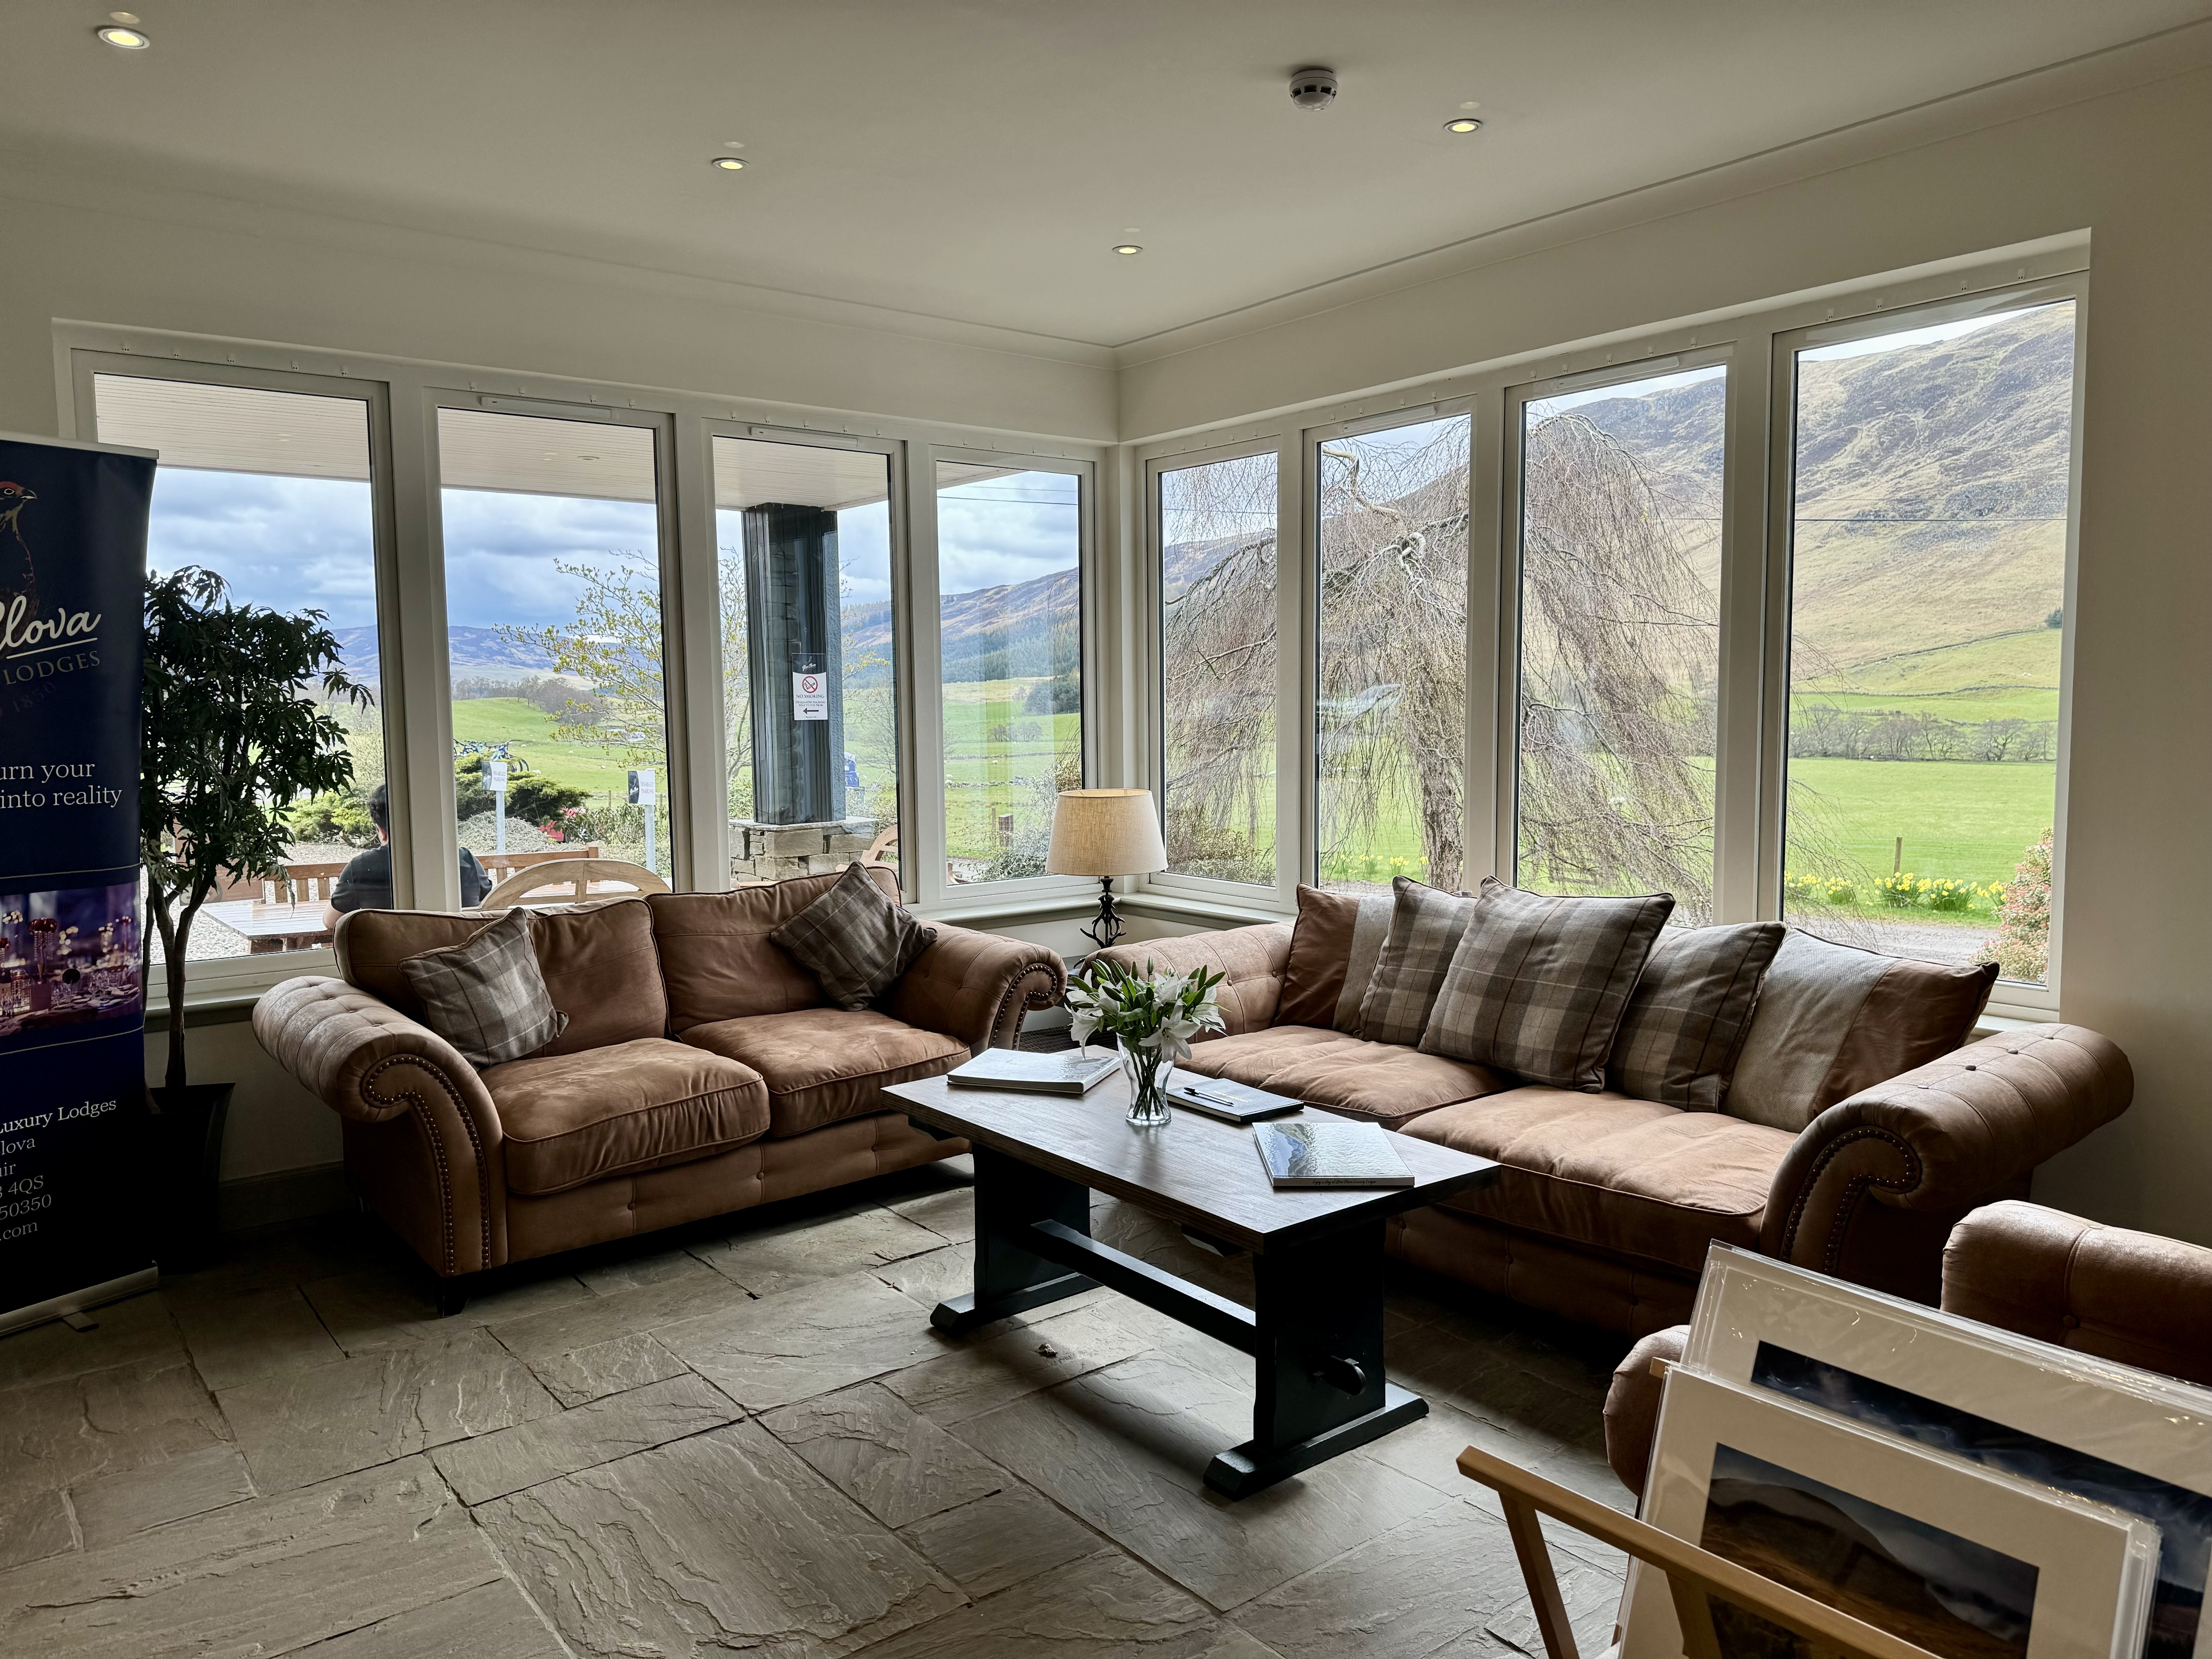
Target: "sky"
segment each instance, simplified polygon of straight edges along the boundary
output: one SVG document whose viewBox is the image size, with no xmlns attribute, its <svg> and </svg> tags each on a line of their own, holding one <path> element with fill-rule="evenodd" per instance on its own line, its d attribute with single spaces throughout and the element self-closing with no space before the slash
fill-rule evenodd
<svg viewBox="0 0 2212 1659">
<path fill-rule="evenodd" d="M 1030 471 L 939 489 L 937 505 L 940 595 L 949 595 L 1023 582 L 1077 565 L 1079 544 L 1079 480 L 1072 474 Z"/>
</svg>

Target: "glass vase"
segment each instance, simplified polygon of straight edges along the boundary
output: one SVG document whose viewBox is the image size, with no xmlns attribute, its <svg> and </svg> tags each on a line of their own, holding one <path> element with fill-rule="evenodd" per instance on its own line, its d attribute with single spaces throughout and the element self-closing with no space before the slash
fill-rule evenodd
<svg viewBox="0 0 2212 1659">
<path fill-rule="evenodd" d="M 1130 1104 L 1125 1120 L 1133 1126 L 1147 1128 L 1165 1127 L 1171 1120 L 1165 1091 L 1172 1072 L 1173 1056 L 1161 1049 L 1124 1041 L 1121 1049 L 1122 1069 L 1130 1086 Z"/>
</svg>

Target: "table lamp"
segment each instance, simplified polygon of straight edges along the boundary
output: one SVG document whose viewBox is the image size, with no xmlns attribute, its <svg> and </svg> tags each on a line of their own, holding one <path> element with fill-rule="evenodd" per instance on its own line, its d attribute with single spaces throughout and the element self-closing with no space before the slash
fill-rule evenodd
<svg viewBox="0 0 2212 1659">
<path fill-rule="evenodd" d="M 1048 873 L 1098 877 L 1103 884 L 1098 914 L 1092 925 L 1081 930 L 1100 950 L 1114 945 L 1124 929 L 1114 905 L 1113 878 L 1165 871 L 1167 861 L 1156 804 L 1151 790 L 1098 788 L 1063 791 L 1058 795 L 1047 861 Z"/>
</svg>

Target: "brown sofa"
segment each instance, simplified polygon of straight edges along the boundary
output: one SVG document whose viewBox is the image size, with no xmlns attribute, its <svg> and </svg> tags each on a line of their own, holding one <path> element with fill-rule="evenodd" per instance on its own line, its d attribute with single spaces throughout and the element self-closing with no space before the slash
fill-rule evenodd
<svg viewBox="0 0 2212 1659">
<path fill-rule="evenodd" d="M 1445 1204 L 1392 1218 L 1389 1248 L 1403 1260 L 1540 1309 L 1634 1335 L 1686 1319 L 1709 1244 L 1717 1239 L 1894 1293 L 1934 1301 L 1944 1238 L 1966 1211 L 1999 1198 L 2024 1196 L 2034 1167 L 2120 1113 L 2131 1099 L 2131 1072 L 2115 1044 L 2082 1028 L 2050 1024 L 1987 1037 L 1836 1102 L 1797 1133 L 1717 1112 L 1686 1110 L 1622 1096 L 1524 1085 L 1474 1064 L 1362 1039 L 1320 1024 L 1278 1023 L 1294 929 L 1287 921 L 1123 945 L 1106 953 L 1133 968 L 1182 972 L 1204 965 L 1227 975 L 1218 995 L 1227 1030 L 1195 1046 L 1188 1068 L 1281 1092 L 1504 1164 L 1503 1178 Z"/>
<path fill-rule="evenodd" d="M 360 910 L 344 916 L 336 935 L 340 978 L 299 977 L 274 987 L 256 1006 L 253 1029 L 264 1048 L 342 1116 L 348 1176 L 358 1192 L 441 1279 L 451 1280 L 507 1264 L 838 1185 L 964 1152 L 965 1142 L 937 1139 L 882 1103 L 884 1085 L 943 1073 L 987 1046 L 1011 1046 L 1024 1011 L 1054 1006 L 1064 989 L 1064 964 L 1049 949 L 947 926 L 871 1012 L 828 1006 L 815 978 L 767 937 L 838 879 L 824 874 L 723 894 L 672 894 L 537 910 L 534 940 L 550 996 L 570 1023 L 540 1054 L 477 1071 L 424 1024 L 399 964 L 419 951 L 460 942 L 485 924 L 482 914 Z M 872 872 L 894 897 L 895 878 Z"/>
<path fill-rule="evenodd" d="M 2114 1228 L 2028 1202 L 2004 1201 L 1976 1210 L 1955 1225 L 1943 1250 L 1941 1305 L 1944 1311 L 2071 1350 L 2204 1385 L 2212 1385 L 2212 1250 L 2153 1234 Z M 1626 1486 L 1640 1495 L 1650 1459 L 1664 1382 L 1654 1364 L 1680 1361 L 1690 1329 L 1684 1324 L 1644 1336 L 1617 1367 L 1604 1409 L 1607 1460 Z"/>
</svg>

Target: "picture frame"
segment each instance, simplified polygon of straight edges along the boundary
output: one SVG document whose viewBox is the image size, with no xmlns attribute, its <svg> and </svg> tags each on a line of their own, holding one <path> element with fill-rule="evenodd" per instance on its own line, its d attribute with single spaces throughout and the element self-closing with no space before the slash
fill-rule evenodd
<svg viewBox="0 0 2212 1659">
<path fill-rule="evenodd" d="M 1726 1382 L 1777 1392 L 1942 1451 L 2135 1512 L 2160 1526 L 2162 1539 L 2157 1584 L 2142 1659 L 2212 1659 L 2212 1619 L 2203 1616 L 2212 1589 L 2212 1390 L 2019 1335 L 1730 1247 L 1716 1245 L 1709 1255 L 1682 1364 Z"/>
<path fill-rule="evenodd" d="M 1774 1393 L 1680 1370 L 1670 1375 L 1644 1493 L 1645 1522 L 1948 1659 L 2124 1659 L 2139 1650 L 2150 1606 L 2159 1542 L 2158 1528 L 2141 1516 L 1923 1448 Z M 1683 1637 L 1662 1575 L 1640 1571 L 1631 1582 L 1622 1659 L 1682 1659 Z M 1802 1639 L 1733 1604 L 1715 1602 L 1715 1621 L 1726 1659 L 1813 1659 Z"/>
</svg>

